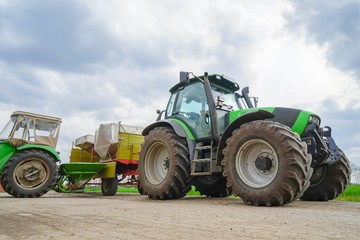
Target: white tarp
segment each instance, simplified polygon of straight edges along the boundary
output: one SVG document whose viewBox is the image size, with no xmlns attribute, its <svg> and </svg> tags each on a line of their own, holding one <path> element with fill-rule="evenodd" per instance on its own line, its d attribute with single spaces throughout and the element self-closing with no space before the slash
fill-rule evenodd
<svg viewBox="0 0 360 240">
<path fill-rule="evenodd" d="M 118 141 L 118 137 L 119 125 L 118 123 L 111 123 L 107 124 L 100 124 L 99 128 L 96 130 L 95 135 L 95 139 L 94 150 L 97 152 L 101 159 L 105 159 L 110 157 L 109 156 L 108 151 L 111 146 L 116 145 L 117 145 Z"/>
<path fill-rule="evenodd" d="M 95 138 L 94 150 L 97 152 L 101 159 L 106 159 L 111 157 L 114 153 L 113 151 L 116 151 L 117 144 L 119 139 L 118 140 L 119 131 L 122 132 L 137 134 L 141 134 L 144 128 L 137 126 L 128 125 L 116 123 L 110 123 L 106 124 L 101 124 L 97 130 L 96 129 Z"/>
<path fill-rule="evenodd" d="M 81 149 L 86 150 L 91 150 L 93 148 L 95 141 L 95 136 L 93 135 L 87 134 L 89 135 L 85 135 L 74 140 L 74 145 L 81 148 Z"/>
</svg>

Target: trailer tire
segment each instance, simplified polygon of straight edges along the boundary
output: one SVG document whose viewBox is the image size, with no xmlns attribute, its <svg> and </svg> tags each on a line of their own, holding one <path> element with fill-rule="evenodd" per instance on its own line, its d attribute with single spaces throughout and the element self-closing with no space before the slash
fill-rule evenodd
<svg viewBox="0 0 360 240">
<path fill-rule="evenodd" d="M 105 196 L 114 196 L 116 194 L 118 187 L 118 178 L 116 177 L 112 178 L 102 178 L 101 185 L 102 194 Z"/>
<path fill-rule="evenodd" d="M 326 201 L 334 199 L 340 195 L 346 188 L 350 182 L 351 170 L 349 161 L 342 151 L 342 156 L 338 162 L 330 166 L 324 166 L 314 170 L 313 176 L 310 179 L 310 185 L 303 195 L 300 199 L 304 201 Z"/>
<path fill-rule="evenodd" d="M 15 197 L 28 198 L 39 197 L 48 192 L 55 184 L 58 175 L 58 171 L 55 159 L 48 153 L 42 150 L 35 149 L 31 149 L 18 152 L 12 157 L 4 167 L 1 180 L 1 184 L 7 193 Z"/>
<path fill-rule="evenodd" d="M 138 184 L 137 187 L 138 191 L 140 195 L 145 195 L 144 189 L 142 188 L 140 184 Z"/>
<path fill-rule="evenodd" d="M 221 162 L 224 168 L 223 175 L 227 178 L 228 186 L 232 188 L 233 194 L 238 196 L 243 199 L 244 203 L 259 206 L 277 206 L 289 203 L 299 198 L 310 184 L 309 180 L 312 173 L 311 162 L 311 156 L 307 154 L 307 145 L 302 142 L 298 134 L 293 132 L 286 126 L 276 122 L 266 121 L 255 121 L 245 124 L 233 131 L 232 136 L 227 139 L 227 146 L 223 149 L 224 158 Z"/>
<path fill-rule="evenodd" d="M 150 131 L 148 135 L 145 138 L 141 149 L 139 161 L 139 170 L 140 186 L 148 196 L 150 199 L 177 199 L 185 196 L 187 192 L 191 190 L 192 177 L 190 175 L 189 153 L 186 140 L 178 136 L 173 129 L 165 127 L 159 127 Z"/>
<path fill-rule="evenodd" d="M 196 191 L 198 191 L 201 195 L 205 195 L 207 197 L 214 197 L 218 198 L 227 197 L 232 194 L 232 189 L 227 186 L 227 182 L 226 178 L 220 175 L 213 175 L 209 176 L 202 176 L 195 179 L 194 184 Z"/>
</svg>

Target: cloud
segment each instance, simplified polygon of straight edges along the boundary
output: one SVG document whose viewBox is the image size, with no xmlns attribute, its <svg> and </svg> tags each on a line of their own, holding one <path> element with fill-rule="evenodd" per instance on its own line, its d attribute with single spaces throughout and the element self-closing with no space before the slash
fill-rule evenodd
<svg viewBox="0 0 360 240">
<path fill-rule="evenodd" d="M 302 1 L 294 0 L 294 13 L 287 15 L 289 29 L 296 31 L 303 29 L 307 30 L 309 41 L 314 41 L 321 45 L 325 45 L 328 46 L 327 56 L 330 63 L 340 69 L 348 71 L 355 74 L 359 79 L 360 75 L 360 71 L 358 67 L 360 63 L 360 47 L 358 43 L 360 39 L 360 28 L 359 24 L 360 20 L 360 1 L 347 0 L 343 1 L 328 1 L 324 0 L 318 1 Z"/>
</svg>

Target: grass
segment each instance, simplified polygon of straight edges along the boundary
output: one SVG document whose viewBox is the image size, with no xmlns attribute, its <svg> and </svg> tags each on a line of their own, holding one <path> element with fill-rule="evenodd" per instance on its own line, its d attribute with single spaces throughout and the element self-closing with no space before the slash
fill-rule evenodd
<svg viewBox="0 0 360 240">
<path fill-rule="evenodd" d="M 117 192 L 120 193 L 131 193 L 138 194 L 138 190 L 136 186 L 126 185 L 122 185 L 118 187 Z M 85 192 L 89 193 L 94 192 L 101 192 L 101 187 L 99 186 L 86 186 L 85 188 Z M 195 191 L 195 189 L 193 186 L 192 188 L 187 194 L 187 196 L 200 196 L 199 192 Z"/>
<path fill-rule="evenodd" d="M 347 187 L 347 189 L 335 200 L 339 201 L 360 202 L 360 184 L 352 184 Z M 121 193 L 125 193 L 138 194 L 138 192 L 137 187 L 132 186 L 128 186 L 124 185 L 126 186 L 119 186 L 117 192 Z M 101 192 L 101 187 L 97 186 L 96 187 L 88 186 L 85 188 L 85 192 Z M 187 196 L 200 196 L 199 192 L 195 191 L 195 188 L 193 187 L 190 192 L 188 192 Z"/>
<path fill-rule="evenodd" d="M 352 184 L 347 187 L 347 189 L 335 200 L 342 201 L 359 202 L 360 202 L 360 184 Z"/>
</svg>

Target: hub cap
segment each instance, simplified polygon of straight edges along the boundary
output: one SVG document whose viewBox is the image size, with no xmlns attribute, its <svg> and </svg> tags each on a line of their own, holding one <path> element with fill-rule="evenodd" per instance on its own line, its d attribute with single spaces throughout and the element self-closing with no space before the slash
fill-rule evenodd
<svg viewBox="0 0 360 240">
<path fill-rule="evenodd" d="M 168 172 L 169 166 L 170 164 L 169 155 L 168 151 L 166 147 L 163 143 L 157 142 L 152 145 L 149 149 L 146 155 L 145 162 L 145 173 L 147 178 L 150 183 L 156 185 L 161 183 L 165 178 Z"/>
<path fill-rule="evenodd" d="M 322 167 L 315 169 L 314 168 L 314 172 L 310 179 L 311 185 L 311 186 L 315 186 L 321 183 L 324 179 L 326 175 L 326 166 L 322 166 Z"/>
<path fill-rule="evenodd" d="M 43 161 L 40 159 L 29 159 L 22 162 L 16 166 L 14 173 L 14 178 L 17 183 L 23 188 L 28 189 L 32 189 L 41 186 L 49 177 L 49 173 L 50 171 L 47 164 Z"/>
<path fill-rule="evenodd" d="M 254 139 L 246 142 L 240 147 L 237 153 L 235 162 L 236 164 L 236 170 L 241 180 L 249 186 L 255 188 L 261 188 L 266 186 L 270 184 L 275 178 L 278 172 L 278 166 L 279 164 L 277 155 L 275 151 L 272 146 L 268 143 L 262 140 L 258 139 Z"/>
</svg>

